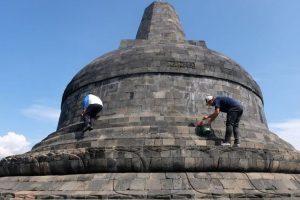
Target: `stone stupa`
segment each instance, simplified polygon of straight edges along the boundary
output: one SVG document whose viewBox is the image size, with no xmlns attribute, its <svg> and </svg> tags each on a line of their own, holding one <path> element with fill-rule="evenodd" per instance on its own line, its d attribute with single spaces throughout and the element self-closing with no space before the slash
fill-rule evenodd
<svg viewBox="0 0 300 200">
<path fill-rule="evenodd" d="M 259 86 L 241 66 L 231 59 L 207 47 L 204 41 L 186 40 L 178 17 L 174 9 L 168 2 L 153 2 L 144 12 L 135 40 L 122 40 L 119 48 L 96 59 L 79 71 L 67 86 L 62 97 L 61 114 L 56 132 L 52 133 L 25 154 L 12 156 L 2 159 L 0 163 L 0 198 L 87 198 L 103 198 L 196 199 L 300 199 L 300 154 L 289 144 L 281 139 L 275 134 L 269 131 L 263 108 L 263 97 Z M 244 108 L 244 114 L 240 123 L 241 147 L 223 147 L 219 145 L 224 136 L 226 115 L 222 114 L 213 124 L 215 137 L 203 137 L 198 135 L 195 127 L 188 127 L 189 123 L 194 122 L 213 111 L 205 105 L 204 98 L 207 94 L 231 96 L 241 101 Z M 81 118 L 81 101 L 89 92 L 100 96 L 104 103 L 104 107 L 92 130 L 83 134 Z"/>
</svg>

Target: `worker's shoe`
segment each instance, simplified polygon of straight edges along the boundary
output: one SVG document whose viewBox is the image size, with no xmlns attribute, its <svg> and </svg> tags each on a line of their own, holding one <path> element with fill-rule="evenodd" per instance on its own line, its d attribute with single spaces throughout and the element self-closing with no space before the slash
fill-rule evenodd
<svg viewBox="0 0 300 200">
<path fill-rule="evenodd" d="M 220 145 L 223 146 L 230 146 L 232 145 L 228 142 L 224 142 Z"/>
<path fill-rule="evenodd" d="M 233 143 L 233 147 L 240 147 L 240 143 L 235 143 L 234 145 Z"/>
<path fill-rule="evenodd" d="M 90 124 L 86 126 L 83 130 L 83 132 L 85 132 L 89 130 L 92 130 L 93 128 Z"/>
</svg>

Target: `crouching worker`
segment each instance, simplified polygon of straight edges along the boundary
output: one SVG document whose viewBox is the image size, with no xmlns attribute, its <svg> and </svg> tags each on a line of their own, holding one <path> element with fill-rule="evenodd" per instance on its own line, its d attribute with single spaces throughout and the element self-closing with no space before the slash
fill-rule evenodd
<svg viewBox="0 0 300 200">
<path fill-rule="evenodd" d="M 234 146 L 238 147 L 240 146 L 239 133 L 238 126 L 239 128 L 239 122 L 243 113 L 243 109 L 240 103 L 236 100 L 229 97 L 221 96 L 214 97 L 209 95 L 210 96 L 206 96 L 205 100 L 207 105 L 215 107 L 215 111 L 211 114 L 207 116 L 203 117 L 203 120 L 208 119 L 209 124 L 216 119 L 219 113 L 223 112 L 227 113 L 226 126 L 226 130 L 224 143 L 222 143 L 222 146 L 230 146 L 231 137 L 232 133 L 233 132 L 235 140 L 234 141 Z"/>
<path fill-rule="evenodd" d="M 82 103 L 83 109 L 82 113 L 81 114 L 83 118 L 85 126 L 83 130 L 83 132 L 87 131 L 88 130 L 92 130 L 93 128 L 93 124 L 95 120 L 97 114 L 102 110 L 103 106 L 103 104 L 100 98 L 99 97 L 92 94 L 88 94 L 84 99 Z"/>
</svg>

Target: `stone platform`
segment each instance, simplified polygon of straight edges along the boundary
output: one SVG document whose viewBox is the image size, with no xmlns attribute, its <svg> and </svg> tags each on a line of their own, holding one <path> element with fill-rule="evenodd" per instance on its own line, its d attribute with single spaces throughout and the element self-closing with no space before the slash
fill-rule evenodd
<svg viewBox="0 0 300 200">
<path fill-rule="evenodd" d="M 181 173 L 171 172 L 169 173 L 106 173 L 84 174 L 53 176 L 26 176 L 0 177 L 0 199 L 30 199 L 34 198 L 43 199 L 143 199 L 250 199 L 284 199 L 288 200 L 295 199 L 300 199 L 300 174 L 262 173 L 243 173 L 223 172 Z"/>
</svg>

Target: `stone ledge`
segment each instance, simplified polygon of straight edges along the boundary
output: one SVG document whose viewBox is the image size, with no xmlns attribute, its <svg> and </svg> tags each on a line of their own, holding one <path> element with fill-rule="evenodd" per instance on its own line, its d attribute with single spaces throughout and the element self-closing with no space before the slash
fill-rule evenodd
<svg viewBox="0 0 300 200">
<path fill-rule="evenodd" d="M 55 150 L 40 152 L 30 152 L 26 154 L 13 156 L 5 158 L 0 161 L 0 176 L 33 175 L 67 174 L 82 173 L 111 172 L 183 172 L 224 171 L 269 172 L 300 173 L 300 160 L 298 152 L 291 152 L 287 151 L 283 152 L 267 149 L 256 149 L 246 148 L 224 147 L 218 146 L 214 147 L 202 146 L 186 146 L 166 145 L 164 146 L 132 146 L 100 147 L 97 148 L 85 147 L 75 149 Z M 169 144 L 173 141 L 165 141 Z"/>
<path fill-rule="evenodd" d="M 34 198 L 43 199 L 55 199 L 59 198 L 70 199 L 96 199 L 169 199 L 212 199 L 216 198 L 225 199 L 296 199 L 300 198 L 300 174 L 256 173 L 221 172 L 189 173 L 183 172 L 181 173 L 107 173 L 85 174 L 72 175 L 50 176 L 12 177 L 0 177 L 0 199 L 7 199 L 11 198 L 20 199 L 30 199 Z"/>
</svg>

